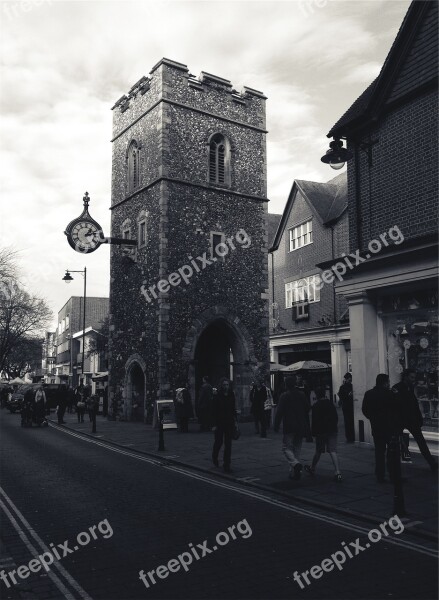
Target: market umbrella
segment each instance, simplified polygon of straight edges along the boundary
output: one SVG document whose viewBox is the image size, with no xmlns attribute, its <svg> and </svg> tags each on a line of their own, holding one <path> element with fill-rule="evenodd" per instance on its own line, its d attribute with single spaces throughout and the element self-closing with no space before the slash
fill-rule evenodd
<svg viewBox="0 0 439 600">
<path fill-rule="evenodd" d="M 92 380 L 95 381 L 107 381 L 108 379 L 108 370 L 107 372 L 103 372 L 97 373 L 96 374 L 92 376 Z"/>
<path fill-rule="evenodd" d="M 9 384 L 13 385 L 18 384 L 25 384 L 25 381 L 22 379 L 18 377 L 17 377 L 10 381 L 9 380 Z"/>
<path fill-rule="evenodd" d="M 302 370 L 311 371 L 318 371 L 330 369 L 331 365 L 323 362 L 312 360 L 305 361 L 299 361 L 281 369 L 282 372 L 293 372 Z"/>
<path fill-rule="evenodd" d="M 270 363 L 270 372 L 272 373 L 277 372 L 283 369 L 284 367 L 285 366 L 278 363 Z"/>
</svg>

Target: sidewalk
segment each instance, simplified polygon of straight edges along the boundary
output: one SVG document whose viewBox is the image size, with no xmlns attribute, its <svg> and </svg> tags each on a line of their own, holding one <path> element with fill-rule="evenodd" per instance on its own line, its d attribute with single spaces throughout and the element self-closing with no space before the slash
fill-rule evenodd
<svg viewBox="0 0 439 600">
<path fill-rule="evenodd" d="M 332 464 L 328 454 L 322 455 L 316 476 L 312 477 L 303 471 L 301 481 L 288 480 L 288 466 L 281 450 L 283 436 L 270 430 L 266 439 L 254 434 L 254 423 L 241 423 L 241 438 L 232 444 L 232 479 L 254 486 L 263 488 L 309 504 L 318 505 L 348 514 L 369 518 L 376 522 L 382 522 L 391 515 L 393 504 L 393 487 L 390 483 L 378 485 L 374 476 L 374 447 L 364 443 L 344 444 L 343 425 L 339 425 L 339 454 L 343 481 L 339 483 L 334 482 Z M 187 466 L 231 478 L 212 465 L 211 454 L 213 439 L 213 433 L 199 433 L 197 423 L 190 423 L 189 433 L 183 434 L 175 430 L 164 430 L 166 452 L 158 452 L 158 431 L 151 426 L 135 422 L 109 421 L 101 416 L 97 416 L 97 434 L 91 434 L 91 424 L 85 414 L 84 423 L 78 424 L 76 414 L 66 414 L 64 427 L 141 452 L 156 455 Z M 420 454 L 412 452 L 413 464 L 402 464 L 403 477 L 408 478 L 404 484 L 405 503 L 412 531 L 437 536 L 437 519 L 438 477 L 430 469 Z M 314 451 L 314 443 L 304 443 L 301 457 L 304 464 L 310 464 Z M 50 417 L 56 423 L 56 414 Z"/>
</svg>

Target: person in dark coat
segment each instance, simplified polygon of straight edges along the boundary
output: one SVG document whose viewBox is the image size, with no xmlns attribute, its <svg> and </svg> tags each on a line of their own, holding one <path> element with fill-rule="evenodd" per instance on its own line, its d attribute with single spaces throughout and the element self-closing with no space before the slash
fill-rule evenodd
<svg viewBox="0 0 439 600">
<path fill-rule="evenodd" d="M 200 425 L 200 431 L 210 431 L 212 426 L 213 414 L 212 416 L 213 408 L 213 388 L 209 381 L 208 377 L 204 375 L 202 385 L 200 389 L 197 410 L 197 414 Z"/>
<path fill-rule="evenodd" d="M 58 406 L 57 410 L 57 414 L 58 424 L 63 424 L 65 423 L 64 419 L 64 415 L 67 407 L 69 394 L 67 385 L 62 384 L 58 391 L 57 406 Z"/>
<path fill-rule="evenodd" d="M 176 390 L 175 408 L 176 412 L 176 417 L 180 427 L 180 432 L 187 432 L 190 430 L 188 428 L 189 420 L 193 415 L 193 411 L 191 399 L 188 389 L 188 386 L 182 386 Z"/>
<path fill-rule="evenodd" d="M 416 372 L 412 369 L 405 369 L 402 374 L 402 378 L 401 382 L 393 386 L 392 391 L 396 396 L 401 413 L 401 420 L 402 430 L 406 429 L 411 433 L 417 444 L 421 453 L 429 465 L 432 471 L 437 471 L 438 464 L 431 454 L 422 432 L 423 419 L 415 393 L 414 388 L 416 381 Z"/>
<path fill-rule="evenodd" d="M 69 413 L 73 413 L 73 409 L 75 402 L 75 394 L 73 389 L 69 386 L 67 389 L 67 412 Z"/>
<path fill-rule="evenodd" d="M 76 409 L 78 422 L 84 422 L 84 417 L 86 405 L 87 395 L 87 391 L 82 383 L 75 389 Z"/>
<path fill-rule="evenodd" d="M 265 404 L 267 400 L 267 389 L 264 384 L 262 377 L 258 377 L 255 384 L 253 384 L 250 393 L 251 413 L 254 417 L 255 423 L 255 433 L 260 434 L 262 438 L 267 438 L 267 414 L 265 408 Z"/>
<path fill-rule="evenodd" d="M 344 380 L 339 390 L 338 394 L 343 413 L 344 419 L 345 434 L 347 443 L 353 443 L 355 440 L 354 415 L 353 395 L 352 376 L 350 373 L 345 373 Z"/>
<path fill-rule="evenodd" d="M 274 426 L 276 433 L 279 429 L 281 421 L 283 421 L 283 452 L 290 466 L 289 478 L 297 480 L 300 480 L 301 472 L 303 467 L 300 461 L 300 456 L 303 438 L 307 438 L 310 434 L 309 419 L 308 415 L 310 408 L 309 402 L 306 398 L 305 394 L 296 387 L 296 377 L 286 377 L 285 383 L 286 391 L 281 394 L 277 408 Z"/>
<path fill-rule="evenodd" d="M 391 419 L 396 417 L 391 413 L 394 408 L 394 399 L 390 387 L 389 376 L 386 374 L 377 374 L 375 387 L 366 392 L 363 400 L 362 409 L 363 414 L 370 420 L 375 450 L 375 472 L 376 478 L 379 483 L 385 482 L 385 466 L 386 456 L 392 433 L 392 423 Z M 396 425 L 396 429 L 400 429 L 400 425 Z"/>
<path fill-rule="evenodd" d="M 312 475 L 314 475 L 316 467 L 322 453 L 328 451 L 335 469 L 335 481 L 340 482 L 342 478 L 339 466 L 337 451 L 338 418 L 337 411 L 331 399 L 325 398 L 325 389 L 321 387 L 317 387 L 315 391 L 316 397 L 316 401 L 312 408 L 312 426 L 311 433 L 316 439 L 316 448 L 311 467 L 305 465 L 305 470 Z"/>
<path fill-rule="evenodd" d="M 218 392 L 214 397 L 213 411 L 214 423 L 214 443 L 212 453 L 212 460 L 215 466 L 219 467 L 218 458 L 220 450 L 224 442 L 224 448 L 223 467 L 226 474 L 231 472 L 231 465 L 232 436 L 235 428 L 236 414 L 236 402 L 234 393 L 231 389 L 230 381 L 227 379 L 223 379 L 221 386 Z"/>
</svg>

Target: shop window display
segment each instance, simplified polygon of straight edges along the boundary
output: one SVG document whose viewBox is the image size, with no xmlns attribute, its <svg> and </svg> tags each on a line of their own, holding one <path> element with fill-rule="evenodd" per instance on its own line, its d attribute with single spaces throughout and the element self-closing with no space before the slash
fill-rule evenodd
<svg viewBox="0 0 439 600">
<path fill-rule="evenodd" d="M 438 429 L 438 374 L 439 370 L 438 349 L 438 314 L 437 309 L 438 295 L 437 291 L 431 290 L 421 292 L 416 294 L 398 295 L 386 298 L 382 300 L 380 313 L 384 323 L 388 367 L 388 371 L 392 385 L 400 381 L 402 371 L 406 368 L 413 368 L 416 372 L 416 384 L 415 391 L 421 412 L 424 417 L 424 429 Z"/>
</svg>

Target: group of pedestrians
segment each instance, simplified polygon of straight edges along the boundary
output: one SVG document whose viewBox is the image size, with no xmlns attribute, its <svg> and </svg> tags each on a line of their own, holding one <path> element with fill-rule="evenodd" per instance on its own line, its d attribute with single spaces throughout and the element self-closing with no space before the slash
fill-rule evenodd
<svg viewBox="0 0 439 600">
<path fill-rule="evenodd" d="M 343 481 L 337 452 L 338 436 L 338 415 L 336 406 L 323 387 L 315 387 L 312 404 L 301 383 L 301 378 L 294 376 L 287 377 L 284 383 L 285 389 L 275 406 L 270 386 L 265 385 L 263 376 L 257 376 L 250 390 L 251 413 L 254 419 L 256 434 L 266 439 L 273 407 L 276 407 L 274 429 L 277 433 L 282 425 L 283 429 L 282 450 L 289 467 L 289 479 L 300 480 L 303 469 L 313 477 L 323 453 L 328 453 L 333 465 L 335 482 Z M 432 456 L 422 433 L 422 417 L 414 391 L 415 371 L 408 369 L 403 373 L 401 382 L 390 388 L 389 375 L 378 374 L 374 388 L 366 392 L 363 403 L 363 413 L 370 420 L 375 447 L 375 474 L 378 482 L 385 482 L 386 458 L 389 463 L 389 450 L 398 446 L 398 459 L 403 430 L 407 429 L 416 441 L 422 454 L 432 470 L 437 470 L 437 463 Z M 230 380 L 223 379 L 218 391 L 210 384 L 208 378 L 204 376 L 196 409 L 201 431 L 214 431 L 214 442 L 212 452 L 212 463 L 218 467 L 220 450 L 224 446 L 223 469 L 231 473 L 232 440 L 236 437 L 237 425 L 236 401 Z M 343 411 L 346 443 L 355 442 L 353 385 L 351 373 L 346 373 L 339 391 L 340 406 Z M 194 414 L 187 384 L 176 391 L 176 415 L 181 431 L 187 432 L 189 420 Z M 312 441 L 315 439 L 315 451 L 310 465 L 304 465 L 301 458 L 303 440 Z"/>
<path fill-rule="evenodd" d="M 367 391 L 363 399 L 362 412 L 370 420 L 375 452 L 375 473 L 378 483 L 385 483 L 386 459 L 393 444 L 397 444 L 399 455 L 404 449 L 403 431 L 408 430 L 416 442 L 422 455 L 432 471 L 437 471 L 438 465 L 428 447 L 422 432 L 423 419 L 414 390 L 417 375 L 413 369 L 405 369 L 402 374 L 401 381 L 391 388 L 388 374 L 379 374 L 376 378 L 376 383 L 375 387 Z M 389 473 L 392 478 L 388 459 L 387 461 Z"/>
</svg>

